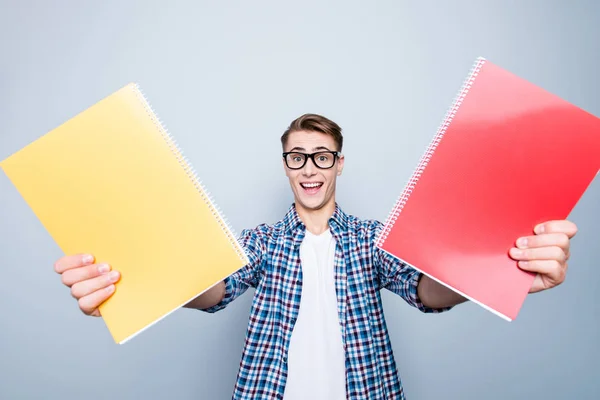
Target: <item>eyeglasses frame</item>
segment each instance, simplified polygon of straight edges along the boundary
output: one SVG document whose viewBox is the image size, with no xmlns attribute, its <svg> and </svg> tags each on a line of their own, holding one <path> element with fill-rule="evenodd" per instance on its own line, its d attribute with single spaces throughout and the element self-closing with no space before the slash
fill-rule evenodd
<svg viewBox="0 0 600 400">
<path fill-rule="evenodd" d="M 283 158 L 286 165 L 289 169 L 294 170 L 298 170 L 304 168 L 309 159 L 311 159 L 316 168 L 323 169 L 331 169 L 335 166 L 336 160 L 340 158 L 340 152 L 336 151 L 320 151 L 312 153 L 305 153 L 297 151 L 293 151 L 287 152 L 282 153 Z M 318 154 L 322 154 L 327 153 L 334 155 L 334 161 L 330 167 L 319 167 L 315 161 L 314 156 Z M 288 154 L 301 154 L 305 156 L 304 163 L 299 167 L 293 168 L 288 165 L 287 158 Z"/>
</svg>

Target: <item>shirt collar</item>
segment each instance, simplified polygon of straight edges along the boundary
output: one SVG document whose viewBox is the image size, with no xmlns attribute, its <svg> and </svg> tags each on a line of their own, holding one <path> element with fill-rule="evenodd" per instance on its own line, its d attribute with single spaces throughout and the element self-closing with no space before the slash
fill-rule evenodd
<svg viewBox="0 0 600 400">
<path fill-rule="evenodd" d="M 347 229 L 348 221 L 348 215 L 341 209 L 337 203 L 332 217 L 329 220 L 329 224 L 330 228 L 334 234 L 339 233 Z"/>
<path fill-rule="evenodd" d="M 296 231 L 300 230 L 304 231 L 305 227 L 298 215 L 295 207 L 295 203 L 292 203 L 287 212 L 284 218 L 284 224 L 288 232 L 293 234 L 297 232 Z"/>
<path fill-rule="evenodd" d="M 288 232 L 296 239 L 301 240 L 304 236 L 305 226 L 299 217 L 296 210 L 295 204 L 293 202 L 284 218 L 284 224 Z M 347 229 L 348 221 L 348 215 L 341 209 L 337 203 L 336 203 L 333 215 L 330 218 L 328 222 L 333 234 L 339 233 Z"/>
</svg>

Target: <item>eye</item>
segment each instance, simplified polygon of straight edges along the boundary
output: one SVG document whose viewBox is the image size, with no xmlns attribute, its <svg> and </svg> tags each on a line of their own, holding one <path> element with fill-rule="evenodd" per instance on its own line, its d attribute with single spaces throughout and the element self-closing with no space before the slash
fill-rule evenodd
<svg viewBox="0 0 600 400">
<path fill-rule="evenodd" d="M 289 163 L 296 165 L 301 165 L 304 161 L 304 155 L 300 153 L 290 153 L 292 154 L 288 154 L 287 159 Z"/>
</svg>

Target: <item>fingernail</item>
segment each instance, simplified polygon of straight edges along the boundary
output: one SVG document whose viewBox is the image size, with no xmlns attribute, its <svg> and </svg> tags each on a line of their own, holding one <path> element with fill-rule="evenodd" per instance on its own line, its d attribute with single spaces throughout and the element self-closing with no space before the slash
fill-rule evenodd
<svg viewBox="0 0 600 400">
<path fill-rule="evenodd" d="M 521 256 L 523 253 L 524 252 L 518 249 L 514 248 L 512 250 L 512 254 L 515 256 Z"/>
<path fill-rule="evenodd" d="M 120 274 L 116 271 L 112 271 L 108 276 L 110 280 L 110 281 L 114 282 L 118 279 L 119 275 Z"/>
<path fill-rule="evenodd" d="M 543 233 L 545 229 L 544 225 L 540 225 L 536 227 L 535 231 L 539 234 L 539 233 Z"/>
<path fill-rule="evenodd" d="M 114 291 L 115 287 L 115 286 L 111 284 L 111 285 L 105 288 L 106 292 L 111 293 Z"/>
<path fill-rule="evenodd" d="M 107 264 L 103 264 L 98 267 L 98 271 L 101 273 L 105 273 L 109 271 L 110 269 L 110 268 Z"/>
<path fill-rule="evenodd" d="M 522 247 L 526 247 L 527 245 L 527 239 L 525 238 L 520 238 L 517 242 L 518 245 Z"/>
<path fill-rule="evenodd" d="M 529 263 L 527 262 L 529 261 L 519 261 L 519 265 L 522 267 L 527 267 Z"/>
<path fill-rule="evenodd" d="M 92 255 L 85 255 L 82 260 L 84 264 L 85 263 L 89 263 L 93 262 L 94 258 Z"/>
</svg>

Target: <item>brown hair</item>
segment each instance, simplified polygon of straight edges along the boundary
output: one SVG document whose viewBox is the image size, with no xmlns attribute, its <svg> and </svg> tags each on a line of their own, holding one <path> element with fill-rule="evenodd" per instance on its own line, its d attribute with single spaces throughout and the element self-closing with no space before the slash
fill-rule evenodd
<svg viewBox="0 0 600 400">
<path fill-rule="evenodd" d="M 291 122 L 291 123 L 281 137 L 281 142 L 284 149 L 289 135 L 290 133 L 298 131 L 307 131 L 320 132 L 332 136 L 338 148 L 336 150 L 341 152 L 343 143 L 342 130 L 338 124 L 320 115 L 314 114 L 304 114 Z"/>
</svg>

